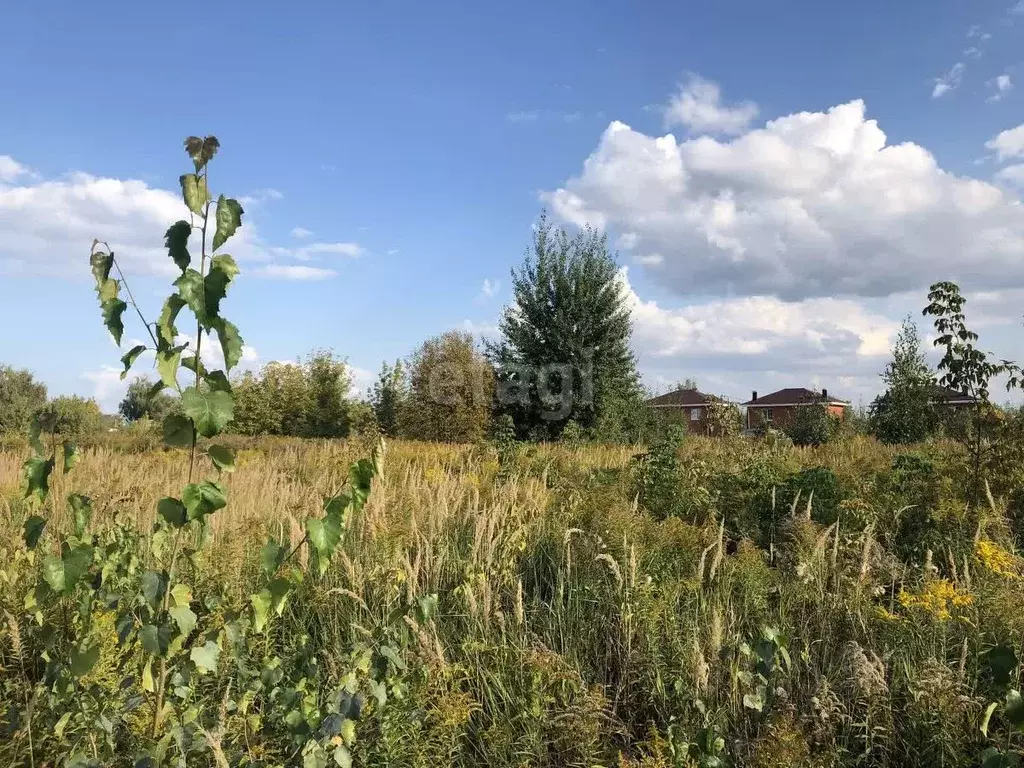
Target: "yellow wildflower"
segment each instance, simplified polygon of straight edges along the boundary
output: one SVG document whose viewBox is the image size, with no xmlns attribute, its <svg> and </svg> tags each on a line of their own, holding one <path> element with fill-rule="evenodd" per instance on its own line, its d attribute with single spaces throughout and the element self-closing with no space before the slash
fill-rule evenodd
<svg viewBox="0 0 1024 768">
<path fill-rule="evenodd" d="M 947 579 L 929 579 L 918 593 L 901 590 L 897 598 L 901 606 L 908 609 L 919 609 L 935 618 L 942 620 L 949 619 L 951 615 L 950 607 L 964 607 L 973 604 L 973 596 L 969 593 L 957 591 L 954 585 Z"/>
<path fill-rule="evenodd" d="M 1011 553 L 1006 551 L 990 540 L 984 539 L 978 541 L 975 550 L 976 556 L 983 566 L 991 572 L 999 576 L 1012 579 L 1020 578 L 1019 559 Z"/>
</svg>

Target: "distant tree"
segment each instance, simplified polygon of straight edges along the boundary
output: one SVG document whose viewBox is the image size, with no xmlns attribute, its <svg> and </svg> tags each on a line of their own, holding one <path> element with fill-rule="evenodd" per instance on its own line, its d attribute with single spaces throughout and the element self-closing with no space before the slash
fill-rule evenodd
<svg viewBox="0 0 1024 768">
<path fill-rule="evenodd" d="M 820 445 L 830 442 L 837 433 L 839 425 L 838 419 L 830 414 L 825 405 L 811 404 L 795 408 L 793 416 L 784 426 L 783 431 L 792 441 L 795 445 L 802 446 Z"/>
<path fill-rule="evenodd" d="M 934 397 L 935 376 L 927 363 L 916 324 L 908 317 L 903 322 L 893 350 L 893 357 L 882 374 L 886 387 L 885 392 L 873 404 L 871 416 L 871 429 L 878 439 L 888 444 L 904 444 L 920 442 L 933 435 L 936 424 L 936 414 L 931 402 Z"/>
<path fill-rule="evenodd" d="M 235 408 L 232 428 L 243 434 L 256 435 L 279 435 L 300 436 L 305 434 L 307 415 L 312 401 L 303 366 L 292 363 L 270 362 L 258 373 L 246 372 L 233 386 Z"/>
<path fill-rule="evenodd" d="M 742 422 L 739 408 L 733 404 L 722 400 L 714 400 L 708 405 L 705 421 L 709 435 L 720 437 L 737 435 L 741 432 Z"/>
<path fill-rule="evenodd" d="M 398 434 L 402 409 L 406 408 L 408 397 L 408 385 L 405 367 L 399 359 L 393 366 L 383 363 L 377 379 L 374 383 L 369 394 L 369 401 L 373 409 L 378 426 L 385 435 L 394 436 Z"/>
<path fill-rule="evenodd" d="M 699 388 L 695 379 L 688 377 L 674 384 L 673 391 L 684 390 L 698 390 Z"/>
<path fill-rule="evenodd" d="M 513 417 L 518 434 L 556 438 L 570 418 L 581 427 L 606 434 L 625 431 L 620 425 L 610 423 L 618 416 L 626 417 L 642 399 L 634 357 L 629 346 L 632 327 L 627 294 L 604 234 L 588 229 L 572 237 L 563 230 L 554 228 L 543 215 L 534 233 L 532 247 L 519 270 L 513 270 L 513 300 L 500 321 L 501 340 L 488 344 L 488 354 L 498 370 L 498 407 Z"/>
<path fill-rule="evenodd" d="M 1022 369 L 1010 360 L 994 362 L 989 355 L 975 347 L 979 335 L 967 329 L 964 308 L 966 301 L 957 285 L 951 282 L 941 282 L 932 285 L 928 295 L 929 302 L 922 314 L 935 317 L 934 325 L 938 335 L 933 344 L 946 350 L 938 366 L 943 375 L 938 383 L 977 399 L 969 421 L 961 438 L 970 453 L 971 481 L 970 501 L 973 506 L 981 504 L 985 464 L 992 447 L 993 427 L 997 410 L 990 400 L 990 381 L 998 375 L 1008 375 L 1007 390 L 1022 385 Z"/>
<path fill-rule="evenodd" d="M 331 351 L 320 349 L 311 353 L 304 363 L 304 370 L 308 392 L 303 437 L 337 438 L 346 436 L 349 431 L 349 391 L 351 387 L 351 379 L 346 362 L 336 357 Z"/>
<path fill-rule="evenodd" d="M 380 437 L 380 428 L 373 407 L 367 400 L 357 400 L 350 403 L 349 408 L 349 417 L 350 433 L 371 438 Z"/>
<path fill-rule="evenodd" d="M 124 397 L 120 402 L 118 412 L 125 421 L 132 422 L 145 418 L 161 423 L 165 417 L 180 410 L 180 400 L 163 391 L 153 392 L 153 381 L 145 377 L 136 377 L 129 385 Z"/>
<path fill-rule="evenodd" d="M 315 350 L 300 363 L 270 362 L 258 373 L 247 371 L 232 384 L 235 406 L 231 429 L 242 434 L 257 435 L 263 434 L 323 438 L 336 438 L 348 435 L 351 423 L 349 396 L 351 377 L 347 364 L 328 350 Z"/>
<path fill-rule="evenodd" d="M 494 373 L 490 364 L 477 348 L 470 333 L 451 331 L 427 341 L 413 354 L 410 364 L 410 389 L 407 408 L 402 409 L 400 429 L 402 433 L 415 439 L 445 442 L 471 442 L 484 438 L 488 432 L 494 397 Z"/>
<path fill-rule="evenodd" d="M 36 415 L 50 425 L 55 432 L 62 437 L 73 438 L 98 432 L 103 428 L 103 414 L 95 400 L 74 396 L 60 396 L 51 400 L 38 410 Z"/>
<path fill-rule="evenodd" d="M 9 433 L 23 433 L 28 430 L 33 414 L 46 403 L 47 390 L 44 384 L 36 380 L 28 370 L 17 370 L 9 366 L 0 366 L 0 434 Z"/>
</svg>

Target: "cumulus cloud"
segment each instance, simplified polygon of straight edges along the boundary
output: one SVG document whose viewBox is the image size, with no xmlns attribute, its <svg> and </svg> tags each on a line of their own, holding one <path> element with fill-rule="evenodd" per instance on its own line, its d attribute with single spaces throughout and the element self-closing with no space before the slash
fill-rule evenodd
<svg viewBox="0 0 1024 768">
<path fill-rule="evenodd" d="M 1002 131 L 995 137 L 984 144 L 986 148 L 996 152 L 997 160 L 1001 162 L 1005 160 L 1017 157 L 1024 157 L 1024 123 L 1013 128 Z"/>
<path fill-rule="evenodd" d="M 947 73 L 935 79 L 933 89 L 931 95 L 933 99 L 938 98 L 955 89 L 961 84 L 963 77 L 965 66 L 962 62 L 957 62 Z"/>
<path fill-rule="evenodd" d="M 632 312 L 634 328 L 634 344 L 639 354 L 650 358 L 725 359 L 757 358 L 757 367 L 771 367 L 773 359 L 778 366 L 798 367 L 830 360 L 848 361 L 852 357 L 874 357 L 887 355 L 898 323 L 883 315 L 871 312 L 855 301 L 822 297 L 792 303 L 765 296 L 720 299 L 673 309 L 640 298 L 629 283 L 627 274 L 623 271 L 627 300 Z"/>
<path fill-rule="evenodd" d="M 996 102 L 1001 100 L 1013 87 L 1013 83 L 1009 74 L 1002 74 L 987 82 L 988 87 L 994 91 L 986 100 L 990 102 Z"/>
<path fill-rule="evenodd" d="M 788 300 L 828 296 L 882 296 L 923 287 L 938 278 L 965 278 L 972 288 L 1004 286 L 1009 281 L 1024 282 L 1019 266 L 1024 255 L 1024 208 L 1014 194 L 995 185 L 945 172 L 927 150 L 910 142 L 890 146 L 877 122 L 866 118 L 864 102 L 854 101 L 820 112 L 803 112 L 782 117 L 725 142 L 706 136 L 679 142 L 671 135 L 652 138 L 620 122 L 611 123 L 578 175 L 544 196 L 559 217 L 577 224 L 589 223 L 622 234 L 619 244 L 660 281 L 683 294 L 772 295 Z"/>
<path fill-rule="evenodd" d="M 310 230 L 303 227 L 296 227 L 291 230 L 292 237 L 299 239 L 304 239 L 312 236 L 313 232 Z"/>
<path fill-rule="evenodd" d="M 14 160 L 10 155 L 0 155 L 0 182 L 8 182 L 13 181 L 18 177 L 31 174 L 30 169 Z"/>
<path fill-rule="evenodd" d="M 155 188 L 142 181 L 99 177 L 84 173 L 71 173 L 57 179 L 43 179 L 15 159 L 5 155 L 0 156 L 0 275 L 88 276 L 88 251 L 94 237 L 108 242 L 126 273 L 172 277 L 177 273 L 163 246 L 163 233 L 172 222 L 190 217 L 177 192 Z M 275 260 L 309 260 L 321 254 L 360 255 L 362 249 L 355 243 L 312 243 L 296 249 L 278 248 L 266 244 L 261 238 L 250 211 L 246 212 L 242 226 L 228 244 L 231 253 L 237 261 L 267 264 Z M 261 200 L 275 199 L 281 193 L 268 189 L 257 192 Z M 198 249 L 198 237 L 194 233 L 191 244 L 193 252 Z M 285 269 L 278 276 L 291 277 Z"/>
<path fill-rule="evenodd" d="M 300 265 L 270 264 L 256 269 L 256 274 L 268 277 L 299 281 L 311 281 L 328 279 L 337 276 L 337 271 L 327 268 L 322 268 Z"/>
<path fill-rule="evenodd" d="M 1001 182 L 1013 185 L 1024 189 L 1024 163 L 1020 163 L 1007 166 L 999 170 L 995 175 L 996 179 Z"/>
<path fill-rule="evenodd" d="M 666 127 L 681 125 L 696 133 L 710 133 L 735 134 L 743 132 L 756 117 L 758 113 L 758 107 L 753 102 L 743 102 L 732 105 L 722 104 L 720 86 L 697 75 L 691 75 L 686 83 L 681 85 L 666 107 L 664 117 Z"/>
</svg>

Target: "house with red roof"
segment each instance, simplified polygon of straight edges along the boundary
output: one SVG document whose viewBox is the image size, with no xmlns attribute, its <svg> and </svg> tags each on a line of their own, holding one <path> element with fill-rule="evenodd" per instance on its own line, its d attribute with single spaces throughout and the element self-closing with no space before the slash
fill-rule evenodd
<svg viewBox="0 0 1024 768">
<path fill-rule="evenodd" d="M 704 393 L 694 389 L 680 389 L 649 399 L 646 403 L 649 407 L 666 415 L 670 415 L 674 420 L 685 424 L 689 433 L 707 435 L 711 433 L 711 425 L 708 417 L 709 409 L 713 404 L 727 402 L 724 398 Z"/>
<path fill-rule="evenodd" d="M 824 406 L 829 414 L 840 419 L 845 417 L 846 409 L 850 407 L 850 402 L 830 396 L 826 388 L 819 392 L 804 388 L 785 388 L 769 394 L 759 397 L 757 391 L 753 391 L 751 400 L 743 404 L 746 409 L 746 425 L 749 430 L 767 427 L 783 428 L 791 423 L 799 409 L 814 406 Z"/>
</svg>

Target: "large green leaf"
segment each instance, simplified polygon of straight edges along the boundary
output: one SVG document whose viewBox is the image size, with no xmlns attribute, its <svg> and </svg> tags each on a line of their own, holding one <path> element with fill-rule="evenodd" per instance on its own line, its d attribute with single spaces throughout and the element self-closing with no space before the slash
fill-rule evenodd
<svg viewBox="0 0 1024 768">
<path fill-rule="evenodd" d="M 158 627 L 151 624 L 147 624 L 141 628 L 139 635 L 142 643 L 143 649 L 154 656 L 162 656 L 166 654 L 170 643 L 171 635 L 171 629 L 167 626 L 162 626 Z"/>
<path fill-rule="evenodd" d="M 195 613 L 186 605 L 176 605 L 168 609 L 169 614 L 178 626 L 182 636 L 187 638 L 191 634 L 197 623 L 197 618 Z"/>
<path fill-rule="evenodd" d="M 196 172 L 201 171 L 215 155 L 220 146 L 218 139 L 211 135 L 204 138 L 194 136 L 190 136 L 185 140 L 184 145 L 186 151 L 192 159 L 195 166 Z"/>
<path fill-rule="evenodd" d="M 44 459 L 40 456 L 34 456 L 25 461 L 23 468 L 23 475 L 27 484 L 25 498 L 32 497 L 40 503 L 44 503 L 49 493 L 49 479 L 54 467 L 54 459 Z"/>
<path fill-rule="evenodd" d="M 262 632 L 266 625 L 269 611 L 272 603 L 272 595 L 269 590 L 262 590 L 261 592 L 250 597 L 250 601 L 253 607 L 254 615 L 254 630 L 257 632 Z"/>
<path fill-rule="evenodd" d="M 186 508 L 189 520 L 196 520 L 206 516 L 226 506 L 227 501 L 224 489 L 219 483 L 208 481 L 187 484 L 183 489 L 182 500 Z"/>
<path fill-rule="evenodd" d="M 184 411 L 192 420 L 198 433 L 204 437 L 213 437 L 221 432 L 233 417 L 234 403 L 232 396 L 226 392 L 218 391 L 198 391 L 194 388 L 189 388 L 182 395 L 181 400 Z"/>
<path fill-rule="evenodd" d="M 234 367 L 241 361 L 243 350 L 243 340 L 237 327 L 226 319 L 218 317 L 213 324 L 213 328 L 216 332 L 222 349 L 226 367 L 229 372 Z"/>
<path fill-rule="evenodd" d="M 352 756 L 347 746 L 342 744 L 335 747 L 333 754 L 333 758 L 336 764 L 341 768 L 351 768 L 352 764 Z M 351 721 L 346 721 L 347 723 L 351 723 Z"/>
<path fill-rule="evenodd" d="M 173 345 L 177 334 L 177 330 L 175 322 L 178 314 L 186 303 L 179 294 L 175 293 L 169 296 L 165 301 L 157 325 L 158 336 L 165 344 L 169 346 Z"/>
<path fill-rule="evenodd" d="M 188 521 L 186 509 L 184 505 L 180 500 L 170 497 L 166 497 L 159 500 L 158 505 L 158 514 L 171 525 L 179 528 L 184 526 Z"/>
<path fill-rule="evenodd" d="M 38 515 L 32 515 L 25 520 L 24 525 L 24 540 L 27 548 L 31 550 L 35 548 L 44 530 L 47 521 L 42 517 Z"/>
<path fill-rule="evenodd" d="M 179 385 L 177 379 L 177 374 L 180 364 L 181 352 L 186 348 L 183 346 L 161 348 L 156 352 L 156 366 L 162 382 L 167 387 L 174 390 L 179 390 Z"/>
<path fill-rule="evenodd" d="M 220 303 L 226 295 L 229 285 L 240 270 L 233 258 L 227 254 L 221 254 L 213 257 L 209 271 L 205 278 L 205 301 L 206 317 L 211 321 L 219 315 Z"/>
<path fill-rule="evenodd" d="M 178 267 L 184 272 L 190 264 L 190 255 L 187 247 L 192 228 L 188 221 L 180 220 L 172 224 L 165 234 L 165 244 L 170 256 Z"/>
<path fill-rule="evenodd" d="M 208 641 L 201 647 L 195 647 L 191 649 L 190 658 L 200 673 L 213 673 L 217 671 L 220 649 L 218 645 L 212 641 Z"/>
<path fill-rule="evenodd" d="M 268 589 L 271 595 L 271 606 L 277 615 L 281 615 L 293 586 L 290 580 L 286 578 L 280 577 L 272 580 L 268 586 Z"/>
<path fill-rule="evenodd" d="M 73 443 L 65 442 L 62 449 L 63 457 L 63 469 L 64 473 L 70 472 L 77 464 L 81 457 L 79 450 Z"/>
<path fill-rule="evenodd" d="M 148 348 L 144 345 L 137 345 L 128 352 L 122 356 L 121 361 L 124 367 L 124 369 L 120 375 L 120 379 L 124 380 L 136 360 Z"/>
<path fill-rule="evenodd" d="M 44 558 L 42 568 L 43 578 L 53 591 L 59 594 L 65 594 L 72 591 L 82 576 L 88 569 L 92 562 L 93 556 L 93 547 L 86 545 L 79 545 L 74 547 L 64 544 L 61 557 L 49 555 Z"/>
<path fill-rule="evenodd" d="M 221 471 L 233 472 L 235 468 L 235 453 L 229 448 L 222 445 L 213 445 L 208 447 L 207 454 L 217 469 Z"/>
<path fill-rule="evenodd" d="M 182 191 L 183 200 L 190 211 L 197 215 L 203 215 L 203 210 L 205 205 L 209 199 L 209 194 L 205 178 L 200 177 L 196 174 L 185 174 L 180 177 L 179 181 Z"/>
<path fill-rule="evenodd" d="M 70 662 L 69 666 L 72 674 L 77 677 L 82 677 L 88 674 L 93 668 L 99 659 L 100 655 L 100 644 L 93 640 L 87 639 L 72 647 L 70 654 Z"/>
<path fill-rule="evenodd" d="M 100 285 L 109 278 L 110 272 L 113 266 L 113 255 L 102 251 L 94 251 L 90 257 L 90 264 L 91 270 L 96 282 L 98 291 Z"/>
<path fill-rule="evenodd" d="M 369 495 L 375 471 L 374 462 L 368 459 L 361 459 L 350 466 L 349 479 L 353 504 L 356 509 L 362 509 Z"/>
<path fill-rule="evenodd" d="M 161 604 L 167 587 L 168 579 L 167 575 L 163 572 L 150 570 L 145 572 L 142 576 L 141 581 L 141 587 L 142 595 L 151 607 L 155 609 Z"/>
<path fill-rule="evenodd" d="M 1018 690 L 1010 690 L 1006 697 L 1004 709 L 1004 714 L 1006 718 L 1017 730 L 1024 731 L 1024 700 Z"/>
<path fill-rule="evenodd" d="M 1018 658 L 1013 648 L 1007 645 L 1002 644 L 992 647 L 984 656 L 985 662 L 989 669 L 996 684 L 1000 686 L 1009 685 L 1013 678 L 1013 674 L 1018 666 Z"/>
<path fill-rule="evenodd" d="M 219 370 L 209 371 L 205 379 L 205 383 L 211 391 L 219 391 L 224 392 L 230 395 L 232 392 L 232 388 L 230 382 L 224 372 Z"/>
<path fill-rule="evenodd" d="M 264 572 L 267 576 L 271 576 L 277 571 L 284 559 L 287 553 L 286 548 L 273 539 L 269 539 L 261 550 L 261 564 Z"/>
<path fill-rule="evenodd" d="M 92 504 L 92 500 L 88 497 L 77 493 L 73 493 L 68 496 L 68 501 L 72 511 L 74 523 L 74 530 L 75 536 L 81 538 L 84 534 L 91 520 L 93 511 Z"/>
<path fill-rule="evenodd" d="M 241 216 L 245 212 L 237 200 L 221 195 L 218 199 L 216 213 L 216 230 L 213 240 L 212 247 L 214 251 L 220 248 L 235 232 L 241 224 Z"/>
<path fill-rule="evenodd" d="M 111 298 L 102 302 L 101 307 L 104 323 L 114 340 L 116 344 L 120 345 L 124 329 L 122 317 L 123 313 L 127 307 L 127 304 L 119 298 Z"/>
<path fill-rule="evenodd" d="M 191 445 L 194 437 L 192 423 L 190 419 L 180 414 L 174 414 L 167 416 L 164 420 L 162 430 L 165 444 L 169 446 L 183 447 L 187 447 Z"/>
<path fill-rule="evenodd" d="M 204 328 L 208 327 L 208 319 L 206 307 L 206 287 L 202 276 L 196 269 L 187 269 L 174 283 L 181 297 L 196 316 L 199 322 Z"/>
</svg>

